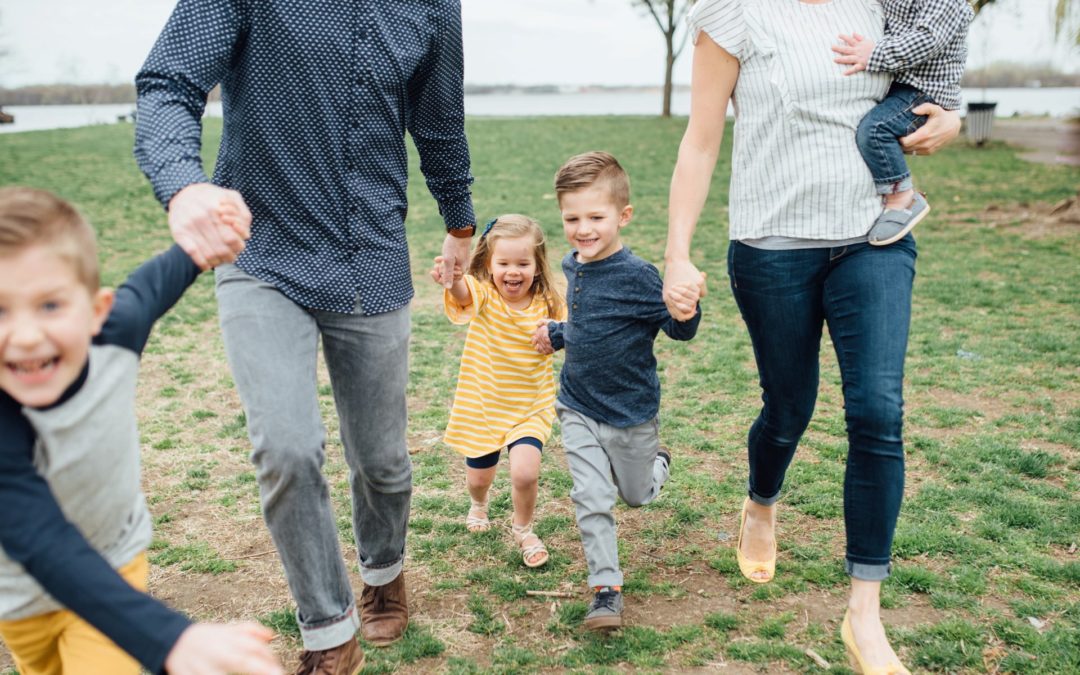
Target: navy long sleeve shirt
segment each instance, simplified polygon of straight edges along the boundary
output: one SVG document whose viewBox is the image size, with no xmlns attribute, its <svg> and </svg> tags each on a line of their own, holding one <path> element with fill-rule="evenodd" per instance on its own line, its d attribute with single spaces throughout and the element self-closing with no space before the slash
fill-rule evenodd
<svg viewBox="0 0 1080 675">
<path fill-rule="evenodd" d="M 607 258 L 589 263 L 578 262 L 573 251 L 563 259 L 562 267 L 568 283 L 567 294 L 568 321 L 549 323 L 549 333 L 554 349 L 565 348 L 565 360 L 561 370 L 559 401 L 571 409 L 612 426 L 623 428 L 647 422 L 658 414 L 661 392 L 652 345 L 661 329 L 673 340 L 690 340 L 695 336 L 701 316 L 700 306 L 694 317 L 684 322 L 676 321 L 668 311 L 662 297 L 663 283 L 656 267 L 623 248 Z"/>
<path fill-rule="evenodd" d="M 137 77 L 138 107 L 135 156 L 163 205 L 188 184 L 207 181 L 200 159 L 201 118 L 210 89 L 220 83 L 225 125 L 212 182 L 241 192 L 253 215 L 252 237 L 236 263 L 243 271 L 272 284 L 301 306 L 337 312 L 375 314 L 406 306 L 413 294 L 405 230 L 407 169 L 406 130 L 419 151 L 420 166 L 448 229 L 460 229 L 475 223 L 470 193 L 470 158 L 464 130 L 463 65 L 460 0 L 332 0 L 317 3 L 288 0 L 180 0 Z"/>
<path fill-rule="evenodd" d="M 187 618 L 129 585 L 66 517 L 59 503 L 64 502 L 64 494 L 54 495 L 50 486 L 34 466 L 34 456 L 37 433 L 18 402 L 0 391 L 0 545 L 7 557 L 18 563 L 49 595 L 106 635 L 152 673 L 163 672 L 164 661 L 182 632 L 191 624 Z M 180 248 L 175 246 L 137 269 L 117 291 L 115 304 L 100 334 L 93 339 L 94 347 L 113 346 L 140 355 L 156 320 L 179 299 L 200 271 Z M 88 362 L 80 377 L 49 410 L 62 408 L 79 393 L 94 385 Z M 106 489 L 111 477 L 103 474 L 100 489 Z"/>
</svg>

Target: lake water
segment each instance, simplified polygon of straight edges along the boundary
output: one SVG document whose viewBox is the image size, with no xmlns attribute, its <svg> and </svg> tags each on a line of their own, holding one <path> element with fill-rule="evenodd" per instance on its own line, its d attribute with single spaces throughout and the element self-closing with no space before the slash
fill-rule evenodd
<svg viewBox="0 0 1080 675">
<path fill-rule="evenodd" d="M 504 117 L 570 115 L 658 115 L 661 107 L 660 91 L 629 91 L 550 94 L 491 94 L 466 97 L 466 114 L 474 116 L 497 116 Z M 1016 114 L 1061 117 L 1080 114 L 1080 88 L 1000 88 L 990 89 L 968 89 L 964 91 L 965 102 L 997 101 L 996 115 L 1006 117 Z M 119 118 L 129 116 L 134 109 L 134 104 L 106 104 L 99 105 L 7 106 L 3 110 L 15 116 L 15 124 L 0 125 L 0 133 L 4 133 L 116 123 Z M 689 90 L 675 91 L 672 107 L 674 115 L 686 115 L 689 111 Z M 221 116 L 220 102 L 207 105 L 206 115 Z"/>
</svg>

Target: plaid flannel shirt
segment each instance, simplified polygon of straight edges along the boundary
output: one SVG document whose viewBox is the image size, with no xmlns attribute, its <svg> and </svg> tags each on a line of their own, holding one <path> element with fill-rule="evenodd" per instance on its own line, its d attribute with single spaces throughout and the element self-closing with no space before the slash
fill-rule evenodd
<svg viewBox="0 0 1080 675">
<path fill-rule="evenodd" d="M 875 47 L 866 66 L 868 71 L 893 73 L 895 82 L 913 86 L 933 98 L 936 103 L 949 110 L 960 107 L 960 81 L 964 71 L 967 53 L 966 40 L 968 26 L 975 14 L 966 0 L 881 0 L 886 19 L 886 35 Z"/>
</svg>

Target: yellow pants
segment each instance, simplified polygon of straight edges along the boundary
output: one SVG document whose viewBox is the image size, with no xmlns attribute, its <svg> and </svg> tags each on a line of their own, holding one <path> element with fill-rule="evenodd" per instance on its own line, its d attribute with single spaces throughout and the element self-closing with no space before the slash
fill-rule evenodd
<svg viewBox="0 0 1080 675">
<path fill-rule="evenodd" d="M 11 651 L 20 675 L 60 675 L 64 673 L 83 675 L 139 675 L 141 666 L 105 636 L 69 610 L 59 610 L 53 612 L 12 621 L 0 621 L 0 636 Z M 145 591 L 147 587 L 148 565 L 146 554 L 141 553 L 117 571 L 135 588 Z"/>
</svg>

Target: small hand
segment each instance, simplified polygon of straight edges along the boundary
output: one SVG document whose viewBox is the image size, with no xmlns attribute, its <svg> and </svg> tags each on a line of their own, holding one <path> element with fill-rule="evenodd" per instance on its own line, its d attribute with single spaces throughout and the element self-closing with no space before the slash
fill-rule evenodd
<svg viewBox="0 0 1080 675">
<path fill-rule="evenodd" d="M 217 215 L 220 222 L 230 228 L 245 241 L 250 239 L 252 215 L 242 200 L 228 199 L 222 199 L 218 205 Z"/>
<path fill-rule="evenodd" d="M 841 55 L 834 59 L 835 63 L 852 66 L 842 73 L 846 76 L 866 70 L 869 59 L 875 47 L 874 42 L 858 34 L 846 35 L 841 34 L 839 38 L 844 44 L 833 45 L 832 50 Z"/>
<path fill-rule="evenodd" d="M 900 142 L 905 152 L 921 155 L 927 155 L 932 154 L 954 139 L 958 135 L 961 125 L 959 112 L 955 110 L 946 110 L 935 104 L 929 103 L 924 103 L 911 110 L 915 115 L 928 115 L 927 123 L 911 134 L 900 138 Z"/>
<path fill-rule="evenodd" d="M 245 239 L 250 236 L 251 215 L 241 196 L 238 192 L 207 183 L 196 183 L 187 186 L 173 196 L 168 206 L 168 222 L 174 239 L 201 269 L 209 269 L 223 263 L 232 262 L 245 246 Z M 234 222 L 231 226 L 223 222 L 219 210 L 226 203 L 232 205 L 226 210 L 235 210 Z"/>
<path fill-rule="evenodd" d="M 549 319 L 542 319 L 537 322 L 537 327 L 534 332 L 532 339 L 532 346 L 541 354 L 551 354 L 555 351 L 551 343 L 548 324 L 549 324 Z"/>
<path fill-rule="evenodd" d="M 699 284 L 680 284 L 671 288 L 670 295 L 676 304 L 694 307 L 696 312 L 696 308 L 702 296 L 704 288 L 704 273 L 702 273 L 702 278 Z"/>
<path fill-rule="evenodd" d="M 678 321 L 685 321 L 691 319 L 696 313 L 697 301 L 706 295 L 705 273 L 700 272 L 693 263 L 688 260 L 682 261 L 669 263 L 666 268 L 664 277 L 663 298 L 670 314 Z M 685 289 L 696 285 L 698 289 L 697 297 L 691 303 L 689 298 L 685 296 Z"/>
<path fill-rule="evenodd" d="M 443 285 L 443 280 L 447 263 L 446 259 L 441 255 L 435 257 L 433 266 L 430 272 L 431 278 L 438 284 Z M 456 281 L 460 281 L 463 277 L 463 271 L 460 265 L 456 264 L 451 264 L 451 270 L 450 275 L 452 280 L 451 285 Z"/>
<path fill-rule="evenodd" d="M 460 238 L 447 234 L 444 239 L 441 256 L 442 260 L 441 267 L 437 281 L 448 289 L 453 285 L 456 268 L 466 269 L 469 261 L 469 250 L 471 241 L 467 238 Z"/>
<path fill-rule="evenodd" d="M 170 675 L 225 675 L 229 673 L 247 673 L 253 675 L 283 675 L 282 665 L 268 645 L 274 636 L 273 632 L 264 626 L 250 622 L 235 624 L 195 624 L 187 628 L 181 635 L 166 658 L 165 668 Z"/>
</svg>

